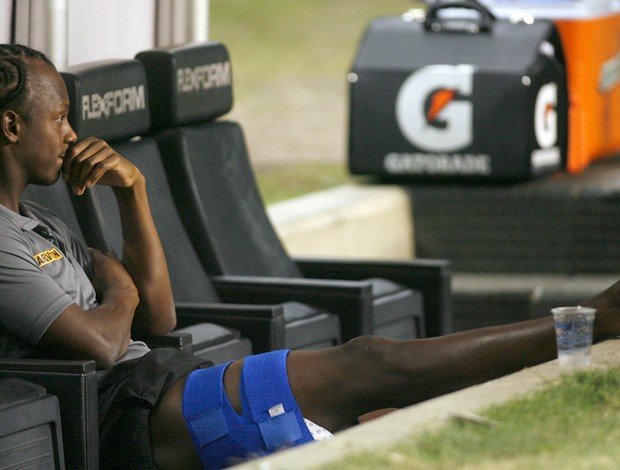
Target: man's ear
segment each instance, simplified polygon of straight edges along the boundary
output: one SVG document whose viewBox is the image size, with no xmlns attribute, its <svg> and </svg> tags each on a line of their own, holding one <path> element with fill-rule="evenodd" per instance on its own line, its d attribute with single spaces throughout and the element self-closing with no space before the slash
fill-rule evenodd
<svg viewBox="0 0 620 470">
<path fill-rule="evenodd" d="M 19 115 L 15 111 L 11 110 L 5 110 L 0 116 L 0 129 L 1 135 L 3 140 L 13 143 L 17 142 L 20 128 Z"/>
</svg>

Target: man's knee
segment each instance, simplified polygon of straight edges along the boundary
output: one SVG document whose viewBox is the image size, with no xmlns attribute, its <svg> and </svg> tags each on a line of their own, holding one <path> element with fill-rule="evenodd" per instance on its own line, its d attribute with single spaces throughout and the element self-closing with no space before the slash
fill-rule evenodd
<svg viewBox="0 0 620 470">
<path fill-rule="evenodd" d="M 349 341 L 342 346 L 343 359 L 348 363 L 345 367 L 351 367 L 358 364 L 367 369 L 375 367 L 383 371 L 387 371 L 398 365 L 396 359 L 398 346 L 401 342 L 388 338 L 373 336 L 360 336 Z"/>
</svg>

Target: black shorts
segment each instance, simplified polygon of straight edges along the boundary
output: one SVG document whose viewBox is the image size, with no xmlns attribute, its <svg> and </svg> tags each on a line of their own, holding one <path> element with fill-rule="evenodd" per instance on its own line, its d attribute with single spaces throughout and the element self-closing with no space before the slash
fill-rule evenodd
<svg viewBox="0 0 620 470">
<path fill-rule="evenodd" d="M 149 429 L 149 415 L 162 393 L 187 373 L 198 368 L 211 367 L 212 363 L 201 358 L 170 348 L 156 348 L 140 358 L 122 363 L 105 372 L 100 378 L 98 386 L 100 462 L 100 469 L 130 469 L 135 470 L 156 469 L 151 452 Z"/>
</svg>

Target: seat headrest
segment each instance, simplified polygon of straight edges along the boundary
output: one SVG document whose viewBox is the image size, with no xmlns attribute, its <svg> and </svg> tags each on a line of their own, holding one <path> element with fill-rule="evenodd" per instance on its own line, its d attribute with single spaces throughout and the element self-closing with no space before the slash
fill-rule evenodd
<svg viewBox="0 0 620 470">
<path fill-rule="evenodd" d="M 92 62 L 71 66 L 60 72 L 66 85 L 70 101 L 69 121 L 80 139 L 94 136 L 110 141 L 124 140 L 147 132 L 150 127 L 150 114 L 148 106 L 148 95 L 145 71 L 141 62 L 134 59 L 124 59 L 120 60 L 108 60 Z"/>
<path fill-rule="evenodd" d="M 232 72 L 227 48 L 221 42 L 211 41 L 210 42 L 194 43 L 149 50 L 138 53 L 135 57 L 144 64 L 148 82 L 152 129 L 159 129 L 214 119 L 227 113 L 232 107 Z"/>
</svg>

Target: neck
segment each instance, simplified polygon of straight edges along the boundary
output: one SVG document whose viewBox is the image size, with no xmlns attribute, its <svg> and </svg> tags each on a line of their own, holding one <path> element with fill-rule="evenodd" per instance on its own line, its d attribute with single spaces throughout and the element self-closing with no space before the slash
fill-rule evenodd
<svg viewBox="0 0 620 470">
<path fill-rule="evenodd" d="M 19 213 L 19 198 L 15 199 L 7 199 L 0 197 L 0 204 L 7 208 L 8 209 L 13 211 L 17 213 Z"/>
<path fill-rule="evenodd" d="M 9 182 L 0 180 L 0 204 L 9 209 L 15 212 L 19 212 L 19 201 L 21 195 L 25 189 L 25 185 L 21 185 L 15 182 Z"/>
<path fill-rule="evenodd" d="M 16 212 L 19 211 L 18 206 L 21 195 L 26 187 L 26 183 L 19 172 L 14 171 L 13 166 L 5 163 L 6 164 L 0 165 L 0 203 L 7 208 Z M 0 160 L 0 162 L 5 162 L 9 159 Z"/>
</svg>

